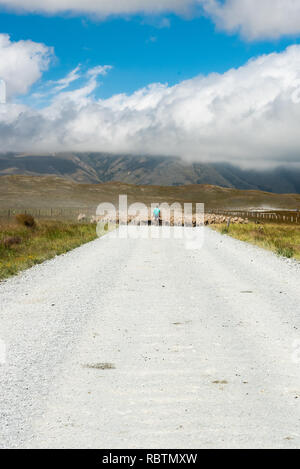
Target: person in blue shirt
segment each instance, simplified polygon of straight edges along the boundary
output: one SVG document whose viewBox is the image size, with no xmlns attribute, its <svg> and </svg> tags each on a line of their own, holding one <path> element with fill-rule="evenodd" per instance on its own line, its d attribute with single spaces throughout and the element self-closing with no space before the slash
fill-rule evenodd
<svg viewBox="0 0 300 469">
<path fill-rule="evenodd" d="M 154 209 L 153 213 L 154 217 L 156 223 L 159 224 L 160 216 L 161 211 L 160 210 L 159 206 L 157 205 Z"/>
</svg>

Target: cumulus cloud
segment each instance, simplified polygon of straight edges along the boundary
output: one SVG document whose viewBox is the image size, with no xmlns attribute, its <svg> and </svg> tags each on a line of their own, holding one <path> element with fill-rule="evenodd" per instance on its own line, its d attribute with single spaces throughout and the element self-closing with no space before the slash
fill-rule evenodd
<svg viewBox="0 0 300 469">
<path fill-rule="evenodd" d="M 270 39 L 275 39 L 285 35 L 296 35 L 300 33 L 300 0 L 226 0 L 221 2 L 220 0 L 203 0 L 203 4 L 206 11 L 214 20 L 220 28 L 229 32 L 241 32 L 243 36 L 250 40 L 269 38 Z"/>
<path fill-rule="evenodd" d="M 300 163 L 300 135 L 299 131 L 300 109 L 300 46 L 291 46 L 285 52 L 261 56 L 239 68 L 230 70 L 223 74 L 213 74 L 206 76 L 199 76 L 174 86 L 163 84 L 153 84 L 130 95 L 120 94 L 104 100 L 94 98 L 97 80 L 92 73 L 84 85 L 72 91 L 61 91 L 54 96 L 50 105 L 38 110 L 29 107 L 12 104 L 0 107 L 0 135 L 2 151 L 54 152 L 61 151 L 95 151 L 145 153 L 163 155 L 177 155 L 187 160 L 216 162 L 227 161 L 252 167 L 276 165 L 283 163 Z"/>
<path fill-rule="evenodd" d="M 7 34 L 0 34 L 0 79 L 4 80 L 6 84 L 7 99 L 9 99 L 14 96 L 27 93 L 31 86 L 42 76 L 42 72 L 48 68 L 51 58 L 53 54 L 53 50 L 43 44 L 36 43 L 31 41 L 24 41 L 12 42 Z"/>
</svg>

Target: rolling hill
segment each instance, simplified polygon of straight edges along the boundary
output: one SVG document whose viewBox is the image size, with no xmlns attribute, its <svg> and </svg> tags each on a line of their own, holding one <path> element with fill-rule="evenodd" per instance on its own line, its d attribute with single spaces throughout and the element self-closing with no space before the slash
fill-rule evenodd
<svg viewBox="0 0 300 469">
<path fill-rule="evenodd" d="M 0 215 L 8 209 L 41 209 L 46 208 L 67 210 L 78 209 L 89 209 L 93 214 L 98 205 L 103 202 L 110 202 L 117 206 L 120 194 L 128 194 L 128 203 L 141 202 L 146 204 L 166 202 L 170 204 L 177 201 L 182 204 L 186 202 L 205 203 L 207 209 L 221 208 L 234 209 L 268 208 L 281 209 L 300 209 L 300 195 L 285 194 L 287 195 L 276 194 L 254 190 L 241 190 L 208 185 L 163 186 L 137 185 L 115 182 L 99 184 L 80 184 L 60 177 L 48 176 L 0 176 Z"/>
</svg>

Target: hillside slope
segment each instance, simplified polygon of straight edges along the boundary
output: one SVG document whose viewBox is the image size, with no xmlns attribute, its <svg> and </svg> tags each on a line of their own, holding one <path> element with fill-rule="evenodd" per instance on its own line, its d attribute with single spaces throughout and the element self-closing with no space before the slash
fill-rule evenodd
<svg viewBox="0 0 300 469">
<path fill-rule="evenodd" d="M 87 207 L 93 210 L 102 202 L 111 202 L 117 206 L 120 194 L 127 194 L 129 203 L 142 202 L 147 204 L 167 202 L 171 204 L 176 201 L 182 203 L 186 202 L 205 203 L 207 208 L 273 208 L 300 209 L 300 195 L 288 194 L 284 195 L 252 190 L 240 190 L 208 185 L 162 186 L 151 186 L 131 185 L 123 183 L 113 182 L 101 184 L 79 184 L 69 180 L 51 176 L 44 177 L 22 176 L 0 176 L 0 209 L 21 208 L 40 208 L 44 207 L 61 208 L 70 208 Z"/>
<path fill-rule="evenodd" d="M 116 181 L 130 184 L 172 186 L 192 184 L 202 184 L 217 185 L 223 187 L 242 189 L 250 189 L 281 193 L 300 193 L 300 169 L 278 168 L 266 171 L 246 170 L 227 164 L 214 164 L 192 163 L 188 164 L 177 158 L 169 157 L 136 156 L 132 155 L 115 155 L 100 153 L 64 153 L 52 155 L 32 155 L 0 154 L 0 175 L 50 175 L 63 177 L 79 183 L 102 183 Z"/>
</svg>

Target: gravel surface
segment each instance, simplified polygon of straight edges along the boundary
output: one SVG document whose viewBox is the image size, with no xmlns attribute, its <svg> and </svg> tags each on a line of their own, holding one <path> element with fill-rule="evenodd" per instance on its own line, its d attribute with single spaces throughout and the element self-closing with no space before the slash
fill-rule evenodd
<svg viewBox="0 0 300 469">
<path fill-rule="evenodd" d="M 179 239 L 113 239 L 111 234 L 34 268 L 0 285 L 0 337 L 7 349 L 6 363 L 1 365 L 0 412 L 1 446 L 5 448 L 21 447 L 26 448 L 228 448 L 293 448 L 300 446 L 300 357 L 293 341 L 300 341 L 300 263 L 278 258 L 273 254 L 206 229 L 203 249 L 187 251 L 184 241 Z M 179 233 L 182 228 L 172 228 L 172 233 Z"/>
</svg>

